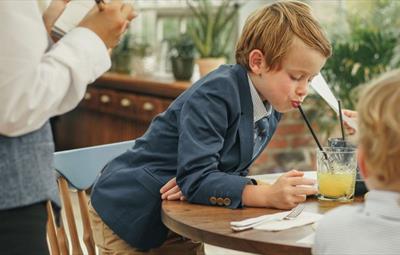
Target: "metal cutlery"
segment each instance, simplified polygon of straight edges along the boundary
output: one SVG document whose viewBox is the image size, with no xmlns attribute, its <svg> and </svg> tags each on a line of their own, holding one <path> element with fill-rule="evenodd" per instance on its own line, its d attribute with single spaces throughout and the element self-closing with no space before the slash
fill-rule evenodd
<svg viewBox="0 0 400 255">
<path fill-rule="evenodd" d="M 305 205 L 304 204 L 300 204 L 294 208 L 286 215 L 282 217 L 282 216 L 264 215 L 256 218 L 248 219 L 240 222 L 232 222 L 231 224 L 231 228 L 235 231 L 243 231 L 248 229 L 252 229 L 254 227 L 269 221 L 271 221 L 292 220 L 298 217 L 304 209 Z"/>
</svg>

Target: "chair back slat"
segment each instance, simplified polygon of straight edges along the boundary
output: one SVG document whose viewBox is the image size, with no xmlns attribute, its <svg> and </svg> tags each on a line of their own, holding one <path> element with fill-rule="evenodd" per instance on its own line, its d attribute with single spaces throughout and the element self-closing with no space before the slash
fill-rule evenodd
<svg viewBox="0 0 400 255">
<path fill-rule="evenodd" d="M 60 250 L 60 254 L 63 255 L 68 255 L 70 254 L 69 249 L 69 244 L 68 240 L 64 226 L 64 223 L 62 222 L 60 222 L 60 226 L 57 230 L 57 234 L 58 242 Z"/>
<path fill-rule="evenodd" d="M 46 206 L 48 215 L 47 228 L 47 234 L 49 246 L 50 254 L 53 255 L 69 255 L 69 252 L 68 241 L 64 226 L 62 221 L 61 220 L 60 225 L 58 228 L 55 223 L 55 219 L 53 209 L 50 201 L 47 201 L 47 202 Z"/>
<path fill-rule="evenodd" d="M 80 245 L 77 227 L 74 215 L 71 198 L 69 193 L 68 182 L 62 177 L 58 179 L 60 195 L 61 195 L 63 204 L 63 209 L 65 213 L 66 217 L 66 220 L 71 241 L 72 255 L 83 255 L 83 253 L 82 249 Z"/>
<path fill-rule="evenodd" d="M 89 217 L 88 200 L 85 191 L 78 191 L 78 197 L 80 210 L 81 214 L 83 229 L 83 240 L 86 246 L 89 255 L 95 255 L 95 246 L 93 238 L 92 233 Z"/>
<path fill-rule="evenodd" d="M 59 191 L 63 205 L 62 209 L 65 217 L 64 221 L 68 225 L 69 239 L 66 232 L 62 221 L 60 227 L 56 227 L 54 223 L 54 216 L 50 202 L 47 209 L 52 216 L 52 220 L 48 220 L 47 226 L 48 230 L 49 249 L 52 255 L 81 255 L 83 252 L 77 229 L 76 220 L 73 208 L 69 185 L 77 189 L 78 200 L 79 204 L 83 233 L 82 239 L 86 249 L 85 254 L 96 255 L 96 250 L 91 229 L 88 208 L 88 201 L 85 190 L 91 187 L 95 181 L 98 174 L 109 161 L 133 147 L 135 140 L 123 142 L 103 145 L 58 152 L 54 153 L 54 157 L 55 169 L 59 176 L 58 179 Z"/>
<path fill-rule="evenodd" d="M 46 206 L 48 216 L 47 225 L 47 235 L 49 244 L 50 252 L 53 255 L 60 255 L 60 250 L 57 239 L 55 220 L 54 214 L 52 208 L 51 202 L 49 201 L 47 201 Z"/>
</svg>

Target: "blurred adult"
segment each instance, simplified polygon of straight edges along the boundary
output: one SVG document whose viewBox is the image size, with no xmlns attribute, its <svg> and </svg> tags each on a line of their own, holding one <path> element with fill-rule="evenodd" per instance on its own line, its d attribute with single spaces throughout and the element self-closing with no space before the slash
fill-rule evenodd
<svg viewBox="0 0 400 255">
<path fill-rule="evenodd" d="M 350 118 L 354 119 L 357 123 L 357 119 L 358 115 L 356 111 L 350 110 L 342 110 L 343 114 Z M 356 130 L 349 125 L 345 120 L 344 122 L 345 126 L 349 134 L 352 135 L 356 133 Z"/>
<path fill-rule="evenodd" d="M 83 97 L 87 85 L 109 69 L 111 63 L 108 50 L 118 43 L 128 24 L 135 16 L 133 7 L 116 0 L 104 5 L 103 12 L 94 7 L 77 27 L 69 32 L 56 43 L 51 40 L 49 34 L 55 22 L 70 0 L 52 0 L 42 17 L 37 1 L 1 0 L 0 5 L 0 103 L 0 254 L 49 254 L 46 242 L 46 228 L 47 214 L 45 206 L 46 201 L 51 200 L 56 207 L 60 205 L 52 163 L 54 147 L 50 126 L 48 121 L 50 117 L 64 113 L 74 108 Z"/>
</svg>

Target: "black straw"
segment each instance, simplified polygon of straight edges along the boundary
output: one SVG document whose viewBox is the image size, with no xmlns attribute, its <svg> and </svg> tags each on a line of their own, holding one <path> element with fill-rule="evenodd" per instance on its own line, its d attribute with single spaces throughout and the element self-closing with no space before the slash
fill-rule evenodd
<svg viewBox="0 0 400 255">
<path fill-rule="evenodd" d="M 338 100 L 339 117 L 341 128 L 341 130 L 343 142 L 345 142 L 345 136 L 343 123 L 343 119 L 341 107 L 341 102 L 342 101 Z"/>
<path fill-rule="evenodd" d="M 326 152 L 323 149 L 320 143 L 311 126 L 300 104 L 298 107 L 298 108 L 309 129 L 320 150 L 323 153 L 326 160 L 328 159 Z"/>
</svg>

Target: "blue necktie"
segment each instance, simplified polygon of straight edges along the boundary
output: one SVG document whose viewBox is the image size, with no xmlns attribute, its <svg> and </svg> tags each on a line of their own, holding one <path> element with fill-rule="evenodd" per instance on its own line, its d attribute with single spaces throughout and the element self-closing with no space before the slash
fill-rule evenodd
<svg viewBox="0 0 400 255">
<path fill-rule="evenodd" d="M 259 120 L 255 122 L 254 135 L 254 144 L 253 155 L 253 159 L 259 154 L 261 150 L 264 146 L 268 139 L 269 127 L 269 117 L 264 117 Z"/>
</svg>

